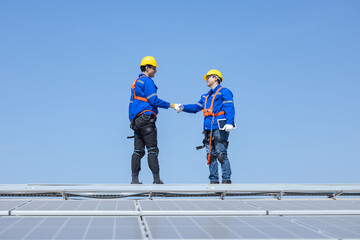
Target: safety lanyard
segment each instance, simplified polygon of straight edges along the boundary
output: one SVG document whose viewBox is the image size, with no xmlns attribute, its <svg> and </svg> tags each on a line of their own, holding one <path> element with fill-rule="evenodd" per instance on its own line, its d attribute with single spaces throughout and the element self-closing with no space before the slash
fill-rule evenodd
<svg viewBox="0 0 360 240">
<path fill-rule="evenodd" d="M 211 126 L 210 133 L 209 148 L 208 152 L 207 165 L 211 164 L 210 163 L 210 159 L 212 143 L 213 129 L 213 128 L 215 117 L 221 115 L 225 113 L 226 112 L 222 111 L 218 113 L 214 114 L 213 111 L 213 106 L 215 98 L 218 93 L 223 87 L 220 87 L 215 93 L 213 96 L 213 98 L 209 109 L 206 109 L 208 97 L 211 95 L 209 94 L 207 95 L 205 99 L 205 104 L 204 102 L 205 109 L 203 110 L 204 114 L 204 116 L 212 116 Z"/>
<path fill-rule="evenodd" d="M 208 154 L 207 165 L 211 164 L 210 163 L 211 147 L 212 143 L 213 129 L 214 120 L 215 116 L 213 114 L 211 125 L 210 134 L 209 147 Z"/>
</svg>

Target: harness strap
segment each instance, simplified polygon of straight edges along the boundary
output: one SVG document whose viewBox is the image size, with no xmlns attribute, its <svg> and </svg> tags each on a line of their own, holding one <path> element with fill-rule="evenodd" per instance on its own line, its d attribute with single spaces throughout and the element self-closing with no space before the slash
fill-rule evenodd
<svg viewBox="0 0 360 240">
<path fill-rule="evenodd" d="M 225 112 L 224 110 L 222 111 L 217 113 L 212 116 L 215 116 L 216 117 L 221 115 L 226 113 Z"/>
<path fill-rule="evenodd" d="M 137 96 L 136 97 L 135 91 L 135 87 L 137 80 L 138 80 L 143 77 L 145 76 L 141 76 L 135 80 L 132 85 L 133 93 L 133 100 L 135 99 L 146 102 L 148 102 L 150 101 L 146 98 L 141 97 Z M 155 117 L 157 117 L 156 113 L 154 111 L 150 110 L 145 110 L 136 115 L 138 116 L 148 111 L 152 112 L 153 113 Z"/>
<path fill-rule="evenodd" d="M 210 107 L 211 108 L 206 109 L 207 102 L 209 95 L 206 96 L 205 101 L 204 107 L 206 107 L 202 110 L 205 117 L 208 116 L 215 116 L 215 117 L 219 116 L 226 113 L 224 112 L 226 111 L 222 111 L 218 113 L 214 114 L 213 111 L 213 106 L 215 98 L 218 93 L 223 87 L 220 87 L 215 93 L 212 99 L 212 101 Z"/>
<path fill-rule="evenodd" d="M 154 111 L 150 110 L 145 110 L 136 115 L 138 116 L 144 113 L 149 111 L 153 113 L 155 117 L 157 117 L 156 113 Z"/>
<path fill-rule="evenodd" d="M 138 78 L 133 82 L 132 87 L 133 91 L 134 89 L 133 93 L 134 97 L 133 96 L 133 100 L 136 99 L 142 101 L 149 102 L 147 98 L 140 97 L 136 96 L 135 91 L 135 87 L 137 80 L 138 80 L 143 77 L 145 76 L 142 76 Z"/>
</svg>

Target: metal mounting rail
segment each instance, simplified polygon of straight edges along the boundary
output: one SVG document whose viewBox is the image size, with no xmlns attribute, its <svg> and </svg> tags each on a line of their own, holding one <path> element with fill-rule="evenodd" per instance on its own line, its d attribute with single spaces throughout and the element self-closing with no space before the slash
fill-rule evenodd
<svg viewBox="0 0 360 240">
<path fill-rule="evenodd" d="M 71 198 L 122 198 L 145 197 L 152 199 L 154 197 L 218 197 L 223 200 L 225 197 L 270 196 L 279 199 L 288 196 L 323 196 L 336 199 L 335 198 L 341 196 L 360 196 L 360 184 L 233 184 L 229 185 L 221 184 L 217 185 L 207 184 L 167 184 L 161 185 L 143 184 L 139 185 L 123 184 L 0 184 L 0 197 L 54 197 L 66 199 Z"/>
</svg>

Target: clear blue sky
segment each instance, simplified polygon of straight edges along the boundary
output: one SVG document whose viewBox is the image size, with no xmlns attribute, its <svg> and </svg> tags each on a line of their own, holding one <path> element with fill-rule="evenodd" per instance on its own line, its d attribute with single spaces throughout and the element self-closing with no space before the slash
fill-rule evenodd
<svg viewBox="0 0 360 240">
<path fill-rule="evenodd" d="M 177 103 L 195 103 L 201 95 L 209 90 L 202 77 L 209 69 L 216 68 L 222 72 L 224 80 L 222 85 L 234 93 L 237 129 L 230 133 L 229 157 L 232 167 L 234 183 L 360 183 L 360 0 L 291 1 L 96 1 L 2 1 L 0 4 L 0 158 L 1 166 L 0 183 L 130 183 L 130 161 L 134 142 L 125 138 L 133 132 L 129 129 L 128 110 L 131 83 L 138 76 L 140 60 L 147 55 L 155 56 L 159 66 L 155 79 L 160 99 Z M 202 114 L 175 113 L 172 109 L 160 109 L 157 122 L 160 153 L 159 157 L 161 176 L 165 183 L 208 183 L 205 150 L 196 151 L 194 147 L 202 144 Z M 145 183 L 152 183 L 152 176 L 147 164 L 147 159 L 143 158 L 140 179 Z"/>
</svg>

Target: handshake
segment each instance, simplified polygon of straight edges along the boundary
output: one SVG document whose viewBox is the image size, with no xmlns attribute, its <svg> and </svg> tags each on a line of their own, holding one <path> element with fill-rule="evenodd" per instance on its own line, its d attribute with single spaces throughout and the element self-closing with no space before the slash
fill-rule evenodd
<svg viewBox="0 0 360 240">
<path fill-rule="evenodd" d="M 183 111 L 184 107 L 182 104 L 174 104 L 174 109 L 177 113 L 181 113 L 179 112 Z"/>
<path fill-rule="evenodd" d="M 181 104 L 174 104 L 170 106 L 173 107 L 176 112 L 179 113 L 183 111 L 184 110 L 184 106 Z M 228 132 L 229 132 L 234 129 L 234 126 L 231 124 L 225 124 L 225 126 L 220 130 L 224 130 Z"/>
</svg>

